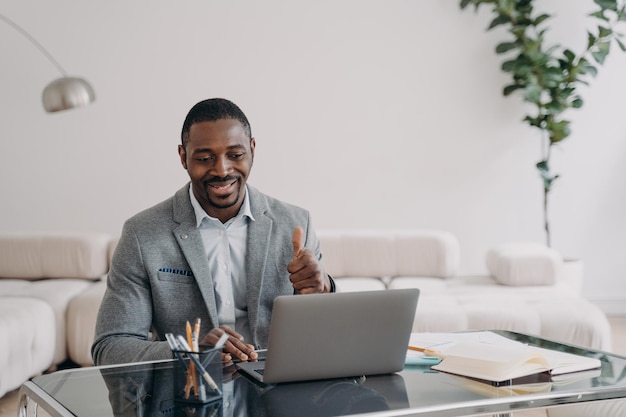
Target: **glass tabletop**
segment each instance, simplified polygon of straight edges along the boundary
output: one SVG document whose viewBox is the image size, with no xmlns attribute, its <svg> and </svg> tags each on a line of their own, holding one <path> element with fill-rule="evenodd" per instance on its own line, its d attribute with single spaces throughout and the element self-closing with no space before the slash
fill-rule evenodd
<svg viewBox="0 0 626 417">
<path fill-rule="evenodd" d="M 343 416 L 369 413 L 374 416 L 411 415 L 446 416 L 458 416 L 495 413 L 506 413 L 516 410 L 626 397 L 626 357 L 562 344 L 513 332 L 495 331 L 501 335 L 529 344 L 599 358 L 602 364 L 600 371 L 573 374 L 562 380 L 552 381 L 542 377 L 529 383 L 498 387 L 469 379 L 432 371 L 429 366 L 406 366 L 404 370 L 396 374 L 271 385 L 261 385 L 237 372 L 234 364 L 223 368 L 223 399 L 202 406 L 194 407 L 174 401 L 173 372 L 174 361 L 152 362 L 109 367 L 96 367 L 62 371 L 37 377 L 25 385 L 25 394 L 37 397 L 36 392 L 40 392 L 39 402 L 55 402 L 58 409 L 67 410 L 71 415 L 96 417 L 169 415 L 176 416 Z"/>
</svg>

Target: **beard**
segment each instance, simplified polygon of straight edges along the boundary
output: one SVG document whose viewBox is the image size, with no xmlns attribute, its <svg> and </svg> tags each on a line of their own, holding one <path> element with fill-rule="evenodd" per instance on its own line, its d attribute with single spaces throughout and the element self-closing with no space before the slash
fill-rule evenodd
<svg viewBox="0 0 626 417">
<path fill-rule="evenodd" d="M 229 176 L 222 178 L 213 178 L 205 182 L 207 200 L 210 205 L 218 209 L 224 209 L 232 207 L 239 203 L 244 189 L 241 177 Z M 236 189 L 230 193 L 222 195 L 216 195 L 216 190 L 214 184 L 226 184 L 229 183 Z"/>
</svg>

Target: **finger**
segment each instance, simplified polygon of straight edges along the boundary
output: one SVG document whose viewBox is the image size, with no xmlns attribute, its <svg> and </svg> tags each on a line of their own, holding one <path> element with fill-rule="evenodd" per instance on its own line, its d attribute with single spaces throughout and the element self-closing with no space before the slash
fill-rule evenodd
<svg viewBox="0 0 626 417">
<path fill-rule="evenodd" d="M 220 326 L 220 328 L 215 328 L 211 329 L 207 335 L 203 338 L 200 344 L 209 345 L 215 346 L 218 342 L 221 337 L 225 334 L 229 335 L 229 338 L 225 345 L 232 344 L 236 342 L 242 343 L 244 337 L 238 333 L 231 328 L 227 326 Z M 225 347 L 223 350 L 227 350 Z"/>
<path fill-rule="evenodd" d="M 293 250 L 293 258 L 295 259 L 303 248 L 304 247 L 303 240 L 303 229 L 299 226 L 294 229 L 294 230 L 292 238 Z"/>
<path fill-rule="evenodd" d="M 256 359 L 258 356 L 255 351 L 254 346 L 250 344 L 244 343 L 244 339 L 243 336 L 230 327 L 224 325 L 219 328 L 224 332 L 229 334 L 229 339 L 225 344 L 223 350 L 243 361 L 246 361 L 250 359 Z"/>
<path fill-rule="evenodd" d="M 257 360 L 258 358 L 258 354 L 255 350 L 254 346 L 249 344 L 245 345 L 249 348 L 249 351 L 248 356 L 250 360 Z"/>
<path fill-rule="evenodd" d="M 237 332 L 233 329 L 228 326 L 224 325 L 220 326 L 221 331 L 222 330 L 230 336 L 242 341 L 244 339 L 242 335 Z"/>
</svg>

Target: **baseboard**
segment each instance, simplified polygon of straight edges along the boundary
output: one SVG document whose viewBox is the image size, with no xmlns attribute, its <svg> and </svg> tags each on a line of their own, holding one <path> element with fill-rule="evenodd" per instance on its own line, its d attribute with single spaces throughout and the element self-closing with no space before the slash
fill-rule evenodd
<svg viewBox="0 0 626 417">
<path fill-rule="evenodd" d="M 612 299 L 600 298 L 596 299 L 594 298 L 590 298 L 590 301 L 597 305 L 606 315 L 611 316 L 622 317 L 626 317 L 626 300 L 625 296 L 620 298 L 610 298 Z"/>
</svg>

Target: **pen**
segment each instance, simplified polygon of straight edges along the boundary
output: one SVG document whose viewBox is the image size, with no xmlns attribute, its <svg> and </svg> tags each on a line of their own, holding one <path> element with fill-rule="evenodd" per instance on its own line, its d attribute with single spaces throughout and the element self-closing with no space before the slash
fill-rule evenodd
<svg viewBox="0 0 626 417">
<path fill-rule="evenodd" d="M 195 355 L 190 353 L 191 349 L 189 345 L 186 341 L 182 336 L 178 336 L 179 345 L 183 347 L 183 349 L 189 353 L 188 355 L 203 378 L 212 389 L 221 395 L 221 391 L 215 382 L 211 377 Z"/>
<path fill-rule="evenodd" d="M 188 369 L 187 365 L 182 356 L 180 353 L 180 349 L 172 333 L 166 333 L 165 336 L 168 343 L 171 349 L 186 369 Z"/>
<path fill-rule="evenodd" d="M 171 333 L 166 333 L 165 336 L 168 343 L 171 349 L 175 354 L 178 359 L 185 369 L 187 373 L 187 379 L 186 384 L 184 390 L 184 397 L 185 399 L 189 398 L 192 382 L 191 380 L 192 376 L 191 371 L 184 360 L 181 353 L 180 354 L 181 349 L 176 340 L 175 336 Z"/>
</svg>

